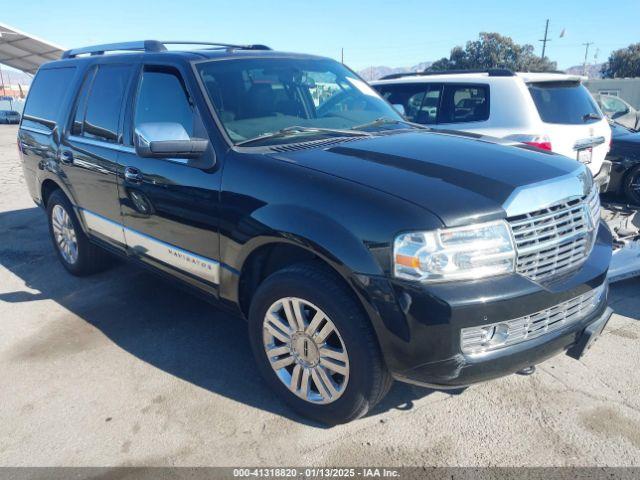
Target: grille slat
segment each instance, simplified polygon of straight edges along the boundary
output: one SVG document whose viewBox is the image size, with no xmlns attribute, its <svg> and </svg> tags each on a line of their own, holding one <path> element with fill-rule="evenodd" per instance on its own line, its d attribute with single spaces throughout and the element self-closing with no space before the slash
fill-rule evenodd
<svg viewBox="0 0 640 480">
<path fill-rule="evenodd" d="M 575 298 L 566 301 L 550 308 L 525 316 L 504 322 L 508 328 L 499 344 L 483 344 L 484 338 L 476 333 L 478 328 L 486 328 L 490 326 L 468 328 L 461 331 L 461 346 L 464 353 L 471 354 L 477 354 L 515 344 L 539 337 L 580 321 L 585 318 L 597 308 L 606 291 L 606 283 L 597 288 Z"/>
<path fill-rule="evenodd" d="M 516 217 L 508 220 L 511 228 L 517 251 L 517 272 L 534 280 L 544 280 L 551 279 L 579 267 L 587 258 L 593 246 L 600 214 L 599 192 L 595 187 L 590 194 L 582 198 L 558 203 L 547 208 Z"/>
</svg>

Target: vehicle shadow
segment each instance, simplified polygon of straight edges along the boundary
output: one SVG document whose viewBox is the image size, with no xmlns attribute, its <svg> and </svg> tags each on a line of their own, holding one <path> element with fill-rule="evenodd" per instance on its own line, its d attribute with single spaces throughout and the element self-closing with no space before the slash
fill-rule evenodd
<svg viewBox="0 0 640 480">
<path fill-rule="evenodd" d="M 81 279 L 69 275 L 59 263 L 50 244 L 45 217 L 39 208 L 0 212 L 0 264 L 25 282 L 26 290 L 0 292 L 0 302 L 19 303 L 50 299 L 97 328 L 118 346 L 141 360 L 190 383 L 240 402 L 319 428 L 324 427 L 300 417 L 279 401 L 263 382 L 255 369 L 244 321 L 217 310 L 209 303 L 144 270 L 123 262 L 102 273 Z M 433 390 L 396 384 L 388 395 L 369 415 L 377 415 L 393 409 L 409 410 L 415 400 L 430 394 Z"/>
</svg>

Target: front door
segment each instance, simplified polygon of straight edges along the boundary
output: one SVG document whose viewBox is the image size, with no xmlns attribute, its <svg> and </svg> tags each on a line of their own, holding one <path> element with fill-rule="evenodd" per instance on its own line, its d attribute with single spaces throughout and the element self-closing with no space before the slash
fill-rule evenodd
<svg viewBox="0 0 640 480">
<path fill-rule="evenodd" d="M 119 193 L 125 238 L 130 251 L 143 261 L 217 295 L 219 280 L 219 267 L 218 207 L 221 176 L 220 165 L 213 162 L 214 154 L 212 147 L 199 159 L 144 158 L 137 155 L 131 145 L 127 150 L 120 153 Z M 130 144 L 136 127 L 143 124 L 163 122 L 180 123 L 191 137 L 208 138 L 198 109 L 179 66 L 159 65 L 145 65 L 140 73 L 127 116 L 131 131 L 128 135 Z"/>
</svg>

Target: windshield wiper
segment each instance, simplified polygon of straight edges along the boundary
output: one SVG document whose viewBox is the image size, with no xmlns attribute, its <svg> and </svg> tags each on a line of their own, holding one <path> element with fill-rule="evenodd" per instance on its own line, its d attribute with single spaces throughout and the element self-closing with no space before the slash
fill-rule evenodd
<svg viewBox="0 0 640 480">
<path fill-rule="evenodd" d="M 586 121 L 591 120 L 600 120 L 601 118 L 598 114 L 594 113 L 588 113 L 584 115 L 583 115 L 582 119 L 586 122 Z"/>
<path fill-rule="evenodd" d="M 381 126 L 391 124 L 403 124 L 408 125 L 415 128 L 424 129 L 430 129 L 422 125 L 407 121 L 403 120 L 384 118 L 386 117 L 380 117 L 373 121 L 352 127 L 352 130 L 359 130 Z"/>
<path fill-rule="evenodd" d="M 303 133 L 310 133 L 327 134 L 341 136 L 371 136 L 371 134 L 366 132 L 361 132 L 350 130 L 336 129 L 316 127 L 290 126 L 277 131 L 265 134 L 236 143 L 236 146 L 245 146 L 249 144 L 261 141 L 286 137 Z"/>
</svg>

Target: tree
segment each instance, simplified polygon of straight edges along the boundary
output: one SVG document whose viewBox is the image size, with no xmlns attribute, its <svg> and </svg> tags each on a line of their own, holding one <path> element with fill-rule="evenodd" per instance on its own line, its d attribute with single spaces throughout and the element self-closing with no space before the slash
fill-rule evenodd
<svg viewBox="0 0 640 480">
<path fill-rule="evenodd" d="M 601 71 L 604 78 L 640 77 L 640 43 L 636 43 L 628 46 L 628 47 L 613 51 L 609 57 L 608 61 L 603 65 Z"/>
<path fill-rule="evenodd" d="M 534 47 L 528 44 L 520 45 L 514 42 L 511 38 L 495 33 L 481 32 L 478 40 L 467 42 L 465 48 L 457 46 L 452 49 L 449 58 L 444 57 L 431 65 L 429 71 L 450 70 L 464 70 L 475 69 L 482 70 L 494 68 L 505 68 L 517 71 L 549 71 L 556 70 L 557 64 L 534 54 Z"/>
</svg>

